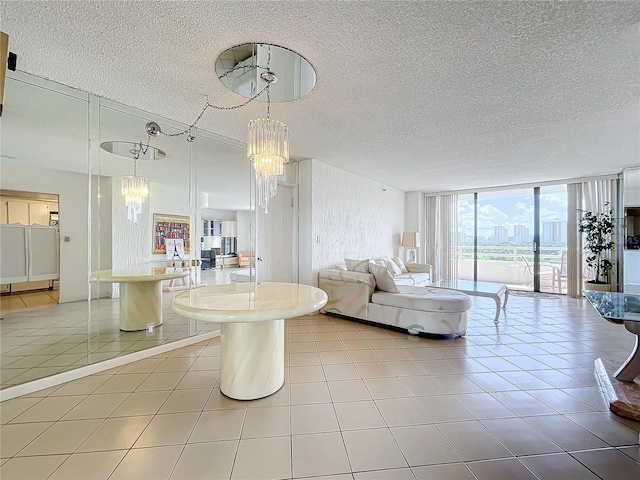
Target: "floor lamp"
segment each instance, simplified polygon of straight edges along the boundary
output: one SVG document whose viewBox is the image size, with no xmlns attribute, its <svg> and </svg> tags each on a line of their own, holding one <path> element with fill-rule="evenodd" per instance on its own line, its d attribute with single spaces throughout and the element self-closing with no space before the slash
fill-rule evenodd
<svg viewBox="0 0 640 480">
<path fill-rule="evenodd" d="M 407 248 L 406 260 L 410 263 L 417 262 L 417 252 L 416 250 L 419 246 L 419 232 L 403 232 L 402 237 L 401 246 Z"/>
</svg>

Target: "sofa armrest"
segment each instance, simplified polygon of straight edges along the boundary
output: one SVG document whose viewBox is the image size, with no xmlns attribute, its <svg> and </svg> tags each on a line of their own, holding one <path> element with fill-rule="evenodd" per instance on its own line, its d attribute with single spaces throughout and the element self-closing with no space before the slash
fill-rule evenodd
<svg viewBox="0 0 640 480">
<path fill-rule="evenodd" d="M 324 269 L 319 272 L 319 278 L 336 281 L 343 281 L 349 283 L 364 283 L 369 285 L 373 288 L 375 288 L 375 279 L 372 274 L 342 270 L 335 268 L 327 268 L 329 269 Z"/>
<path fill-rule="evenodd" d="M 428 273 L 430 279 L 433 279 L 433 269 L 432 265 L 424 263 L 406 263 L 405 265 L 409 273 Z"/>
</svg>

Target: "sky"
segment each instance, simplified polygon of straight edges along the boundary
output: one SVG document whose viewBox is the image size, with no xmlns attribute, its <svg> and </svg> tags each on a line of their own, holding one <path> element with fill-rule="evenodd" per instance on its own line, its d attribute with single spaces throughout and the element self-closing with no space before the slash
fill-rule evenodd
<svg viewBox="0 0 640 480">
<path fill-rule="evenodd" d="M 478 236 L 487 238 L 494 235 L 494 226 L 503 225 L 507 227 L 510 237 L 514 234 L 513 225 L 520 224 L 526 225 L 529 229 L 530 234 L 533 234 L 534 219 L 533 214 L 534 209 L 533 188 L 495 192 L 478 193 Z M 541 214 L 541 226 L 545 221 L 560 220 L 566 221 L 567 198 L 565 185 L 541 188 L 540 204 Z M 458 195 L 458 217 L 459 231 L 463 231 L 467 235 L 473 235 L 473 194 Z"/>
</svg>

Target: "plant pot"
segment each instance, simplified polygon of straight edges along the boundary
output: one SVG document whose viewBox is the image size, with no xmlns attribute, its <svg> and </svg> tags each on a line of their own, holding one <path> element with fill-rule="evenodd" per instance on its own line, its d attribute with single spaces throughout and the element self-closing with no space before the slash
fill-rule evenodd
<svg viewBox="0 0 640 480">
<path fill-rule="evenodd" d="M 584 282 L 583 289 L 583 290 L 602 291 L 611 291 L 611 284 L 607 283 L 596 283 Z"/>
</svg>

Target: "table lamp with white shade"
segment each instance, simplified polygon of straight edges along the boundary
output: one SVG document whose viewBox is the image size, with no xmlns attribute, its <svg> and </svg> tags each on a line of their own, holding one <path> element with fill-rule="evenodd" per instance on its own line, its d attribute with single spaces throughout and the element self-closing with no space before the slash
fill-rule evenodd
<svg viewBox="0 0 640 480">
<path fill-rule="evenodd" d="M 402 237 L 401 246 L 407 248 L 407 254 L 406 258 L 408 262 L 417 262 L 417 254 L 416 249 L 420 246 L 419 233 L 417 232 L 403 232 Z"/>
</svg>

